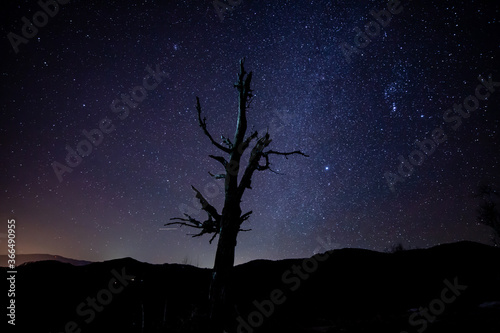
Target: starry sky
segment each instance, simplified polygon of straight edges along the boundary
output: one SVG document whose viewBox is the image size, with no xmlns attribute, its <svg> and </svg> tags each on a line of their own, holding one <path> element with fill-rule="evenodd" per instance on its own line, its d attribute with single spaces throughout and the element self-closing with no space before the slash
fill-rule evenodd
<svg viewBox="0 0 500 333">
<path fill-rule="evenodd" d="M 199 95 L 209 131 L 217 138 L 223 135 L 233 138 L 237 112 L 237 92 L 234 87 L 240 57 L 246 57 L 246 69 L 253 72 L 254 101 L 248 113 L 249 129 L 272 135 L 271 150 L 287 151 L 299 149 L 310 156 L 271 156 L 272 168 L 284 175 L 260 171 L 253 176 L 252 189 L 245 192 L 241 209 L 255 212 L 244 226 L 254 230 L 239 234 L 235 263 L 261 258 L 274 259 L 312 256 L 320 237 L 334 248 L 355 247 L 381 251 L 398 242 L 409 248 L 422 248 L 462 240 L 490 243 L 490 231 L 475 221 L 478 200 L 472 196 L 479 182 L 499 184 L 499 128 L 500 82 L 499 2 L 492 1 L 361 1 L 274 1 L 233 0 L 234 7 L 223 7 L 224 2 L 202 0 L 74 1 L 47 7 L 50 15 L 41 14 L 37 1 L 2 1 L 1 96 L 2 120 L 0 150 L 1 170 L 0 217 L 4 224 L 0 253 L 6 253 L 7 219 L 16 218 L 17 253 L 47 253 L 88 260 L 99 261 L 129 256 L 149 263 L 184 262 L 211 268 L 217 244 L 208 244 L 209 236 L 194 239 L 185 234 L 196 230 L 163 227 L 170 219 L 187 212 L 202 220 L 206 219 L 189 186 L 194 185 L 221 211 L 224 185 L 207 174 L 222 172 L 218 163 L 207 156 L 218 152 L 198 126 L 195 104 Z M 86 138 L 84 134 L 101 127 L 105 130 L 92 146 L 79 145 L 85 156 L 58 180 L 53 163 L 69 168 L 65 156 Z M 398 171 L 401 155 L 407 162 L 411 153 L 416 164 L 404 177 Z M 465 101 L 475 108 L 460 115 L 453 107 Z M 485 84 L 479 91 L 484 100 L 473 99 L 481 75 Z M 418 153 L 416 141 L 427 142 L 428 154 Z M 436 145 L 428 143 L 438 129 Z M 37 20 L 36 32 L 28 25 Z M 389 179 L 399 179 L 391 187 Z"/>
</svg>

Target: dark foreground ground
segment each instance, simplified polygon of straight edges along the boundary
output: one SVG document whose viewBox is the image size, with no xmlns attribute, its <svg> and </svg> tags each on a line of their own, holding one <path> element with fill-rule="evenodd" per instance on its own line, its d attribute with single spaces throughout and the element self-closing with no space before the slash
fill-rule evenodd
<svg viewBox="0 0 500 333">
<path fill-rule="evenodd" d="M 335 250 L 311 258 L 274 261 L 260 260 L 237 266 L 234 272 L 234 283 L 230 288 L 232 299 L 229 315 L 232 319 L 226 330 L 230 332 L 409 332 L 500 332 L 500 249 L 470 242 L 460 242 L 422 250 L 403 251 L 390 254 L 356 249 Z M 80 266 L 54 261 L 28 263 L 18 267 L 16 279 L 16 332 L 52 332 L 207 332 L 207 298 L 211 272 L 207 269 L 175 264 L 153 265 L 127 258 Z M 1 268 L 4 293 L 8 289 L 6 268 Z"/>
</svg>

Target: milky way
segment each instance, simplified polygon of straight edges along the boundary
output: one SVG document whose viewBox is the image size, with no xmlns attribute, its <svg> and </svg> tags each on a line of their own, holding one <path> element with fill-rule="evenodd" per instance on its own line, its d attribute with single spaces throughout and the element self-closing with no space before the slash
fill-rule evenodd
<svg viewBox="0 0 500 333">
<path fill-rule="evenodd" d="M 206 267 L 212 266 L 216 244 L 208 244 L 209 237 L 191 238 L 187 228 L 164 228 L 169 219 L 187 211 L 204 220 L 190 185 L 199 188 L 219 210 L 223 201 L 222 184 L 208 174 L 221 172 L 218 163 L 207 156 L 218 152 L 198 126 L 195 104 L 199 96 L 209 131 L 217 138 L 234 136 L 237 111 L 237 92 L 234 88 L 239 59 L 246 56 L 246 69 L 253 72 L 254 101 L 248 113 L 249 129 L 272 135 L 271 149 L 285 151 L 299 149 L 310 156 L 272 156 L 272 168 L 279 173 L 256 172 L 251 189 L 245 193 L 242 209 L 254 211 L 246 226 L 253 231 L 239 234 L 236 263 L 259 258 L 272 259 L 310 256 L 318 246 L 319 238 L 330 241 L 333 248 L 354 247 L 382 250 L 400 242 L 409 249 L 468 239 L 489 244 L 491 231 L 476 222 L 477 199 L 472 196 L 479 182 L 499 183 L 499 130 L 500 74 L 498 70 L 500 5 L 490 1 L 440 1 L 429 5 L 414 1 L 369 1 L 358 4 L 348 1 L 232 1 L 234 7 L 223 7 L 224 1 L 60 1 L 57 8 L 32 1 L 5 1 L 2 5 L 2 141 L 0 149 L 2 163 L 1 220 L 16 218 L 18 253 L 49 253 L 89 260 L 104 260 L 128 256 L 151 263 L 186 262 Z"/>
</svg>

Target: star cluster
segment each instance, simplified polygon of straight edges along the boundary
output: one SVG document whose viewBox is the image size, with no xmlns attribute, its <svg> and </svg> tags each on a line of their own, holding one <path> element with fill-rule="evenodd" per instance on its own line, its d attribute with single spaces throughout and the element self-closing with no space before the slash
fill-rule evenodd
<svg viewBox="0 0 500 333">
<path fill-rule="evenodd" d="M 299 149 L 310 156 L 271 157 L 273 171 L 256 173 L 242 204 L 243 211 L 254 211 L 246 226 L 253 230 L 239 234 L 236 263 L 261 258 L 273 259 L 310 256 L 318 246 L 318 237 L 331 240 L 337 248 L 352 247 L 382 250 L 400 242 L 406 247 L 426 247 L 465 239 L 489 243 L 489 229 L 476 223 L 477 198 L 472 197 L 479 182 L 499 183 L 499 86 L 454 131 L 443 118 L 445 111 L 462 102 L 481 83 L 478 76 L 500 82 L 498 69 L 500 5 L 490 1 L 393 2 L 381 1 L 244 1 L 224 12 L 211 1 L 73 1 L 59 5 L 30 38 L 23 37 L 23 16 L 31 21 L 42 8 L 36 1 L 7 1 L 2 4 L 2 120 L 0 154 L 2 162 L 1 220 L 16 218 L 18 253 L 48 253 L 90 260 L 104 260 L 128 256 L 152 263 L 185 262 L 206 267 L 212 266 L 216 244 L 208 244 L 208 237 L 190 238 L 188 228 L 164 228 L 169 219 L 188 212 L 204 220 L 190 185 L 198 187 L 219 210 L 223 202 L 223 184 L 208 174 L 222 172 L 218 164 L 207 156 L 218 152 L 198 126 L 195 104 L 198 95 L 212 136 L 233 137 L 237 112 L 237 91 L 233 88 L 240 58 L 246 57 L 246 69 L 253 72 L 254 101 L 248 113 L 249 129 L 271 134 L 273 150 L 288 151 Z M 406 157 L 417 148 L 415 141 L 430 138 L 434 129 L 441 127 L 446 137 L 409 176 L 398 175 L 399 156 Z M 65 160 L 69 147 L 77 152 L 79 144 L 93 128 L 103 131 L 98 145 L 71 168 Z M 374 17 L 392 6 L 402 9 L 383 22 Z M 57 177 L 54 161 L 70 168 Z M 148 79 L 149 90 L 143 79 L 158 69 L 165 74 Z M 400 180 L 391 188 L 387 173 L 397 174 Z M 377 21 L 378 33 L 364 28 Z M 13 33 L 26 41 L 11 40 Z"/>
</svg>

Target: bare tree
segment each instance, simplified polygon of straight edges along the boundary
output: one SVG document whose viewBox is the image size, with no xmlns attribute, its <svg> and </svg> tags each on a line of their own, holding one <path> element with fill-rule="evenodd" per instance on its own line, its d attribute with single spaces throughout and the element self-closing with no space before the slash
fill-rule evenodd
<svg viewBox="0 0 500 333">
<path fill-rule="evenodd" d="M 492 228 L 493 234 L 492 241 L 496 246 L 500 246 L 500 219 L 498 199 L 500 197 L 500 193 L 492 185 L 486 184 L 479 184 L 477 192 L 475 196 L 479 197 L 483 200 L 479 205 L 477 212 L 478 213 L 477 218 L 480 223 Z"/>
<path fill-rule="evenodd" d="M 299 155 L 309 157 L 298 150 L 290 152 L 282 152 L 266 149 L 271 142 L 269 132 L 262 135 L 255 131 L 246 136 L 247 128 L 247 111 L 253 99 L 251 85 L 252 72 L 247 73 L 244 68 L 244 59 L 241 59 L 238 80 L 234 86 L 238 92 L 238 108 L 237 125 L 233 141 L 221 135 L 221 143 L 217 142 L 207 129 L 206 118 L 201 116 L 202 110 L 199 100 L 196 96 L 196 107 L 199 125 L 212 144 L 226 156 L 216 155 L 208 155 L 223 166 L 224 174 L 209 174 L 216 179 L 224 180 L 225 197 L 222 212 L 218 212 L 216 208 L 210 204 L 196 188 L 192 187 L 196 194 L 196 198 L 200 201 L 202 208 L 208 215 L 208 219 L 202 222 L 186 214 L 182 217 L 170 219 L 177 221 L 168 223 L 166 225 L 174 224 L 196 228 L 202 230 L 192 237 L 196 237 L 206 234 L 213 234 L 210 243 L 218 233 L 219 237 L 209 295 L 210 299 L 210 315 L 216 331 L 222 331 L 223 321 L 223 315 L 226 309 L 227 283 L 230 279 L 231 272 L 234 265 L 235 249 L 237 242 L 237 236 L 240 231 L 249 231 L 241 228 L 242 223 L 248 219 L 252 211 L 243 214 L 240 205 L 245 189 L 251 189 L 251 180 L 255 171 L 273 170 L 270 167 L 270 155 L 280 155 L 286 158 L 291 155 Z M 242 155 L 249 147 L 255 141 L 250 153 L 249 159 L 238 183 Z"/>
</svg>

